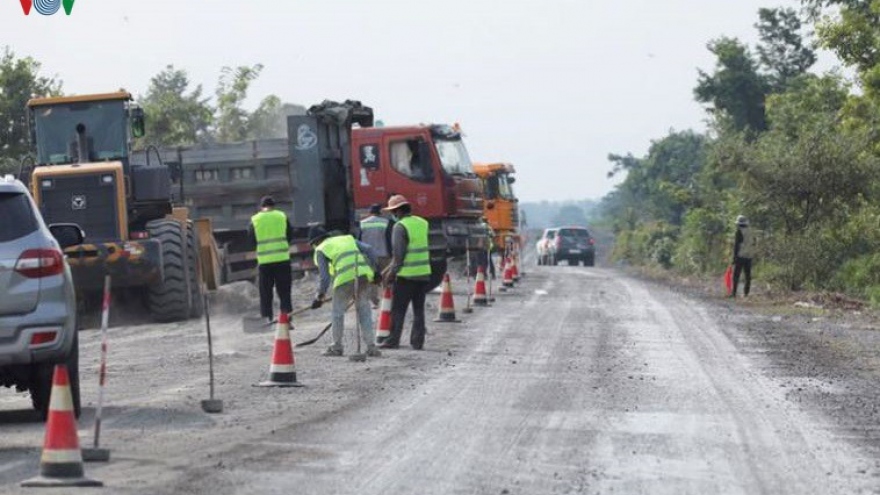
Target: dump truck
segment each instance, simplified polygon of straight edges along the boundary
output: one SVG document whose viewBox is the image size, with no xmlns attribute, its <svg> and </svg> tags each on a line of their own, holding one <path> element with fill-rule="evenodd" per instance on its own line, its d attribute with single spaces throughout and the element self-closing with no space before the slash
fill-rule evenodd
<svg viewBox="0 0 880 495">
<path fill-rule="evenodd" d="M 495 232 L 494 245 L 496 250 L 502 250 L 511 244 L 521 245 L 524 240 L 521 233 L 520 222 L 519 201 L 513 193 L 512 185 L 514 181 L 515 167 L 509 163 L 495 162 L 493 163 L 475 163 L 473 167 L 476 173 L 482 179 L 486 198 L 484 205 L 484 217 Z"/>
<path fill-rule="evenodd" d="M 144 113 L 127 91 L 111 93 L 31 99 L 27 104 L 29 134 L 35 153 L 32 160 L 23 162 L 19 175 L 28 183 L 35 201 L 48 224 L 76 224 L 82 230 L 83 242 L 64 249 L 73 277 L 79 302 L 99 300 L 106 275 L 110 275 L 114 291 L 141 298 L 156 321 L 176 321 L 200 316 L 202 310 L 196 230 L 185 209 L 173 208 L 171 193 L 172 171 L 156 157 L 141 164 L 132 164 L 130 160 L 133 139 L 144 136 Z"/>
<path fill-rule="evenodd" d="M 359 102 L 349 100 L 341 103 L 328 101 L 313 106 L 303 115 L 292 115 L 287 118 L 287 138 L 258 140 L 225 144 L 214 143 L 157 150 L 163 161 L 181 172 L 173 185 L 175 201 L 198 217 L 210 219 L 219 257 L 217 271 L 220 275 L 219 283 L 254 279 L 257 273 L 254 249 L 247 237 L 247 228 L 262 195 L 273 195 L 277 208 L 287 213 L 295 230 L 291 249 L 291 263 L 295 274 L 315 269 L 307 236 L 308 227 L 320 224 L 329 229 L 357 234 L 358 220 L 375 204 L 385 204 L 391 194 L 404 194 L 414 206 L 414 212 L 430 222 L 429 236 L 434 286 L 438 285 L 446 270 L 448 257 L 463 256 L 467 249 L 485 249 L 486 231 L 480 220 L 483 209 L 482 183 L 475 174 L 460 133 L 447 125 L 425 125 L 390 127 L 373 127 L 373 110 Z M 137 159 L 145 164 L 147 154 L 142 151 Z"/>
</svg>

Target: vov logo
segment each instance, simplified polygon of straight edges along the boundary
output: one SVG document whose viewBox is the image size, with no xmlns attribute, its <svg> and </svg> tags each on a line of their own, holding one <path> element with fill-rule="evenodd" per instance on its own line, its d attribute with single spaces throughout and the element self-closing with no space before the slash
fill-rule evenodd
<svg viewBox="0 0 880 495">
<path fill-rule="evenodd" d="M 40 14 L 46 16 L 51 16 L 58 12 L 63 3 L 65 14 L 70 16 L 75 0 L 19 0 L 21 4 L 23 11 L 26 16 L 30 14 L 32 7 Z"/>
</svg>

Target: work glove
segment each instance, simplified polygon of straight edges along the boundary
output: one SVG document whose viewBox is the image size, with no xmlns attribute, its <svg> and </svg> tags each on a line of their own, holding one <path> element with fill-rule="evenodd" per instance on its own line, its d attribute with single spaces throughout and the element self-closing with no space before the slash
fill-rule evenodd
<svg viewBox="0 0 880 495">
<path fill-rule="evenodd" d="M 312 302 L 310 308 L 314 310 L 320 308 L 323 304 L 323 295 L 318 295 Z"/>
</svg>

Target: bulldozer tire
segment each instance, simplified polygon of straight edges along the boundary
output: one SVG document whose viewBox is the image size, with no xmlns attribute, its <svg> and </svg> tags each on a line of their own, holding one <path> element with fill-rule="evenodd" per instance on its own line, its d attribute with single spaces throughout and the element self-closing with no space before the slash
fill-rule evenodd
<svg viewBox="0 0 880 495">
<path fill-rule="evenodd" d="M 198 274 L 198 265 L 197 246 L 194 226 L 191 221 L 187 221 L 187 260 L 189 271 L 189 284 L 191 297 L 190 318 L 201 318 L 204 313 L 204 303 L 201 290 L 201 286 Z"/>
<path fill-rule="evenodd" d="M 152 285 L 147 288 L 147 307 L 154 320 L 161 322 L 169 322 L 187 320 L 190 314 L 190 306 L 187 291 L 186 271 L 184 265 L 185 237 L 180 224 L 176 220 L 162 220 L 148 221 L 146 227 L 150 237 L 161 241 L 164 279 Z"/>
</svg>

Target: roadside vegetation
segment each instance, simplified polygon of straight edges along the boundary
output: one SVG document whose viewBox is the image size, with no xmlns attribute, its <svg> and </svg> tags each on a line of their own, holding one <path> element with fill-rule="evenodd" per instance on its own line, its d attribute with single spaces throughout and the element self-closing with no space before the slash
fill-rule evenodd
<svg viewBox="0 0 880 495">
<path fill-rule="evenodd" d="M 716 64 L 710 71 L 699 71 L 694 91 L 695 100 L 705 105 L 710 123 L 708 132 L 674 131 L 653 141 L 645 157 L 610 154 L 611 175 L 624 174 L 624 180 L 600 202 L 595 223 L 615 232 L 613 259 L 619 263 L 671 271 L 684 275 L 719 275 L 731 261 L 736 215 L 747 215 L 758 238 L 755 279 L 784 291 L 835 291 L 880 305 L 880 129 L 880 8 L 875 0 L 802 0 L 803 9 L 761 9 L 755 26 L 761 41 L 753 48 L 732 37 L 711 40 L 706 47 L 716 56 Z M 820 74 L 812 72 L 818 47 L 834 53 L 850 78 L 835 72 Z"/>
</svg>

